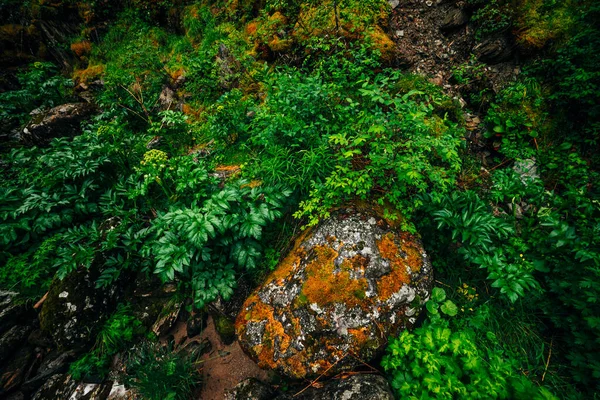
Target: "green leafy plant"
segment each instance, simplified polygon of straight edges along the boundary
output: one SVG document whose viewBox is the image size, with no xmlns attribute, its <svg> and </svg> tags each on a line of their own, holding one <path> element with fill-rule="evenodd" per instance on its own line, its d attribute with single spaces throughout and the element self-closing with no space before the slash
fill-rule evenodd
<svg viewBox="0 0 600 400">
<path fill-rule="evenodd" d="M 196 306 L 200 307 L 213 300 L 219 295 L 226 299 L 230 297 L 236 282 L 235 271 L 242 271 L 255 268 L 262 249 L 260 242 L 264 226 L 279 217 L 286 197 L 290 196 L 290 191 L 277 186 L 269 187 L 252 187 L 247 181 L 238 181 L 227 185 L 223 190 L 214 193 L 199 205 L 173 208 L 168 212 L 161 215 L 153 222 L 150 232 L 153 238 L 145 249 L 145 254 L 153 256 L 156 260 L 155 272 L 165 281 L 174 280 L 176 272 L 190 279 Z"/>
<path fill-rule="evenodd" d="M 440 288 L 434 288 L 430 299 L 426 304 L 429 321 L 413 332 L 403 331 L 399 337 L 391 339 L 382 360 L 381 365 L 389 376 L 394 391 L 399 398 L 422 399 L 452 399 L 456 397 L 498 399 L 556 399 L 547 389 L 537 387 L 525 377 L 517 372 L 517 361 L 503 352 L 494 333 L 489 331 L 484 335 L 485 339 L 481 339 L 476 331 L 469 329 L 453 329 L 447 319 L 441 316 L 454 317 L 458 314 L 458 307 L 450 300 L 446 300 L 446 292 Z"/>
<path fill-rule="evenodd" d="M 131 314 L 131 308 L 127 305 L 120 304 L 117 309 L 104 324 L 96 339 L 96 343 L 90 352 L 86 353 L 83 357 L 71 364 L 70 372 L 74 380 L 80 380 L 87 377 L 95 376 L 104 377 L 109 370 L 112 359 L 114 355 L 124 350 L 132 344 L 133 340 L 137 338 L 143 333 L 144 329 L 141 322 Z"/>
<path fill-rule="evenodd" d="M 47 62 L 37 62 L 30 65 L 16 76 L 21 87 L 20 89 L 0 93 L 0 121 L 3 125 L 15 120 L 20 124 L 26 123 L 29 118 L 29 112 L 38 107 L 47 108 L 53 107 L 61 104 L 69 100 L 71 96 L 72 81 L 60 74 L 57 68 L 54 64 Z"/>
<path fill-rule="evenodd" d="M 152 400 L 182 400 L 190 398 L 193 388 L 199 384 L 201 379 L 196 362 L 197 354 L 187 354 L 181 351 L 174 352 L 172 346 L 164 346 L 158 343 L 145 341 L 131 351 L 125 363 L 124 383 L 132 388 L 145 399 Z"/>
</svg>

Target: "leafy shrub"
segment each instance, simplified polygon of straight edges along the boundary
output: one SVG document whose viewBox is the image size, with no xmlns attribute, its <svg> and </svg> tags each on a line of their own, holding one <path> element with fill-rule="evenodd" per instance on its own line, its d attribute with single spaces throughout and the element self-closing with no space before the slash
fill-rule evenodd
<svg viewBox="0 0 600 400">
<path fill-rule="evenodd" d="M 435 102 L 413 102 L 410 97 L 426 94 L 415 90 L 401 96 L 395 96 L 383 89 L 396 78 L 379 76 L 375 82 L 364 81 L 358 92 L 360 96 L 356 99 L 348 98 L 336 107 L 341 115 L 359 115 L 346 119 L 346 127 L 330 135 L 329 140 L 336 165 L 324 182 L 313 181 L 310 199 L 302 203 L 298 216 L 308 216 L 310 225 L 315 224 L 320 217 L 327 216 L 330 208 L 354 198 L 366 199 L 374 197 L 381 202 L 387 201 L 409 217 L 419 205 L 414 196 L 429 190 L 443 193 L 451 186 L 460 167 L 458 152 L 460 146 L 459 129 L 451 122 L 434 114 Z"/>
<path fill-rule="evenodd" d="M 0 93 L 0 123 L 7 124 L 15 120 L 20 124 L 24 124 L 29 118 L 29 112 L 38 107 L 50 108 L 62 104 L 70 99 L 71 93 L 72 81 L 64 76 L 60 75 L 58 70 L 54 64 L 47 62 L 37 62 L 30 65 L 23 71 L 17 74 L 18 81 L 21 88 L 17 90 Z"/>
<path fill-rule="evenodd" d="M 146 400 L 182 400 L 191 398 L 193 388 L 200 383 L 201 378 L 196 365 L 196 354 L 186 354 L 182 352 L 174 352 L 170 346 L 166 346 L 153 342 L 144 342 L 140 345 L 135 347 L 130 353 L 125 365 L 124 383 L 133 389 Z"/>
<path fill-rule="evenodd" d="M 445 228 L 450 229 L 450 237 L 458 243 L 458 253 L 463 255 L 465 261 L 476 264 L 488 270 L 488 279 L 493 280 L 492 287 L 496 287 L 513 302 L 524 296 L 526 291 L 539 289 L 539 283 L 533 278 L 534 264 L 523 258 L 523 254 L 519 252 L 518 243 L 508 239 L 515 233 L 514 227 L 505 219 L 501 217 L 495 217 L 488 206 L 483 202 L 475 192 L 455 192 L 451 195 L 442 197 L 436 205 L 437 210 L 432 213 L 438 229 Z"/>
<path fill-rule="evenodd" d="M 121 304 L 105 323 L 102 329 L 97 336 L 94 348 L 77 361 L 71 364 L 70 372 L 74 380 L 80 380 L 87 377 L 97 376 L 104 377 L 108 371 L 114 355 L 126 349 L 144 330 L 140 321 L 131 314 L 131 307 Z"/>
<path fill-rule="evenodd" d="M 518 82 L 508 86 L 501 91 L 488 111 L 486 118 L 489 128 L 484 137 L 495 138 L 494 146 L 507 157 L 515 159 L 522 158 L 528 158 L 534 156 L 538 147 L 537 137 L 544 140 L 543 134 L 547 128 L 547 114 L 544 109 L 543 99 L 539 85 L 533 80 Z"/>
<path fill-rule="evenodd" d="M 151 238 L 145 250 L 146 254 L 155 258 L 156 262 L 155 272 L 165 281 L 173 280 L 176 272 L 182 275 L 191 283 L 195 305 L 200 308 L 220 295 L 226 300 L 230 297 L 236 282 L 235 272 L 255 268 L 262 249 L 260 242 L 264 225 L 280 217 L 284 200 L 291 193 L 281 187 L 254 187 L 243 180 L 226 185 L 224 189 L 213 193 L 199 205 L 173 208 L 154 220 L 150 229 Z"/>
<path fill-rule="evenodd" d="M 412 332 L 403 331 L 398 338 L 391 339 L 381 364 L 391 379 L 391 384 L 397 396 L 401 398 L 420 399 L 451 399 L 459 397 L 489 399 L 552 399 L 556 398 L 545 388 L 538 388 L 525 377 L 517 372 L 518 361 L 503 353 L 493 332 L 486 332 L 484 336 L 472 329 L 453 329 L 449 321 L 441 316 L 440 312 L 451 317 L 457 314 L 457 309 L 454 303 L 446 299 L 445 290 L 435 287 L 427 306 L 430 322 Z"/>
<path fill-rule="evenodd" d="M 476 37 L 480 40 L 496 33 L 509 30 L 513 24 L 513 10 L 508 1 L 502 0 L 493 0 L 489 1 L 479 0 L 469 0 L 469 3 L 478 7 L 473 16 L 472 19 L 477 25 Z"/>
</svg>

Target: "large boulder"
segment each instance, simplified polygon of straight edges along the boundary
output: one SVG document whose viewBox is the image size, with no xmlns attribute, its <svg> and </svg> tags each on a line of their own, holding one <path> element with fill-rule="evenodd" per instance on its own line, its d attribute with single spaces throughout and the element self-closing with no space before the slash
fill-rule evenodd
<svg viewBox="0 0 600 400">
<path fill-rule="evenodd" d="M 23 130 L 21 137 L 21 141 L 26 144 L 31 145 L 44 146 L 48 145 L 53 138 L 64 137 L 72 137 L 81 133 L 81 122 L 97 111 L 96 107 L 88 103 L 71 103 L 58 106 L 51 109 L 46 112 L 41 112 L 35 109 L 32 113 L 32 120 Z"/>
<path fill-rule="evenodd" d="M 389 337 L 411 326 L 429 296 L 432 279 L 432 267 L 417 236 L 401 230 L 374 211 L 354 207 L 337 210 L 317 227 L 304 233 L 287 256 L 266 280 L 246 301 L 236 320 L 236 332 L 242 347 L 262 368 L 269 368 L 293 378 L 309 378 L 321 375 L 330 376 L 370 361 L 382 351 Z"/>
</svg>

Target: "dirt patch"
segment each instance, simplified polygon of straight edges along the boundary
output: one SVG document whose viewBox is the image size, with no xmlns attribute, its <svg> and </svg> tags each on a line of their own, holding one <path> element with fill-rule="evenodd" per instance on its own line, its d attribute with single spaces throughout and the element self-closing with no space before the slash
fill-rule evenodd
<svg viewBox="0 0 600 400">
<path fill-rule="evenodd" d="M 208 339 L 212 346 L 211 352 L 202 356 L 203 363 L 201 364 L 203 377 L 203 386 L 199 398 L 206 400 L 223 400 L 226 392 L 232 389 L 240 382 L 245 379 L 252 377 L 268 383 L 272 378 L 274 374 L 259 368 L 243 351 L 236 340 L 230 345 L 224 345 L 216 331 L 212 317 L 209 317 L 207 328 L 197 337 L 201 340 Z"/>
</svg>

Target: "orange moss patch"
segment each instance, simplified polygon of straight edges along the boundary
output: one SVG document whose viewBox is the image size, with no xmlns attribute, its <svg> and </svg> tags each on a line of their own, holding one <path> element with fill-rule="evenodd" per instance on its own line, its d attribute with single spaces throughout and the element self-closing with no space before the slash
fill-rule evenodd
<svg viewBox="0 0 600 400">
<path fill-rule="evenodd" d="M 301 260 L 305 255 L 305 250 L 300 246 L 312 230 L 311 229 L 307 229 L 299 235 L 295 241 L 293 249 L 289 253 L 279 264 L 275 270 L 271 273 L 267 279 L 267 282 L 276 284 L 280 286 L 284 280 L 284 279 L 293 274 L 300 264 Z"/>
<path fill-rule="evenodd" d="M 87 40 L 84 40 L 79 42 L 75 42 L 70 45 L 71 50 L 79 57 L 81 57 L 87 55 L 91 52 L 91 42 Z"/>
<path fill-rule="evenodd" d="M 381 27 L 377 26 L 367 34 L 368 40 L 369 38 L 374 48 L 380 52 L 382 60 L 386 62 L 392 62 L 394 58 L 395 54 L 395 45 L 388 35 L 383 31 Z"/>
<path fill-rule="evenodd" d="M 222 166 L 218 166 L 214 169 L 217 171 L 232 172 L 239 172 L 241 169 L 239 165 L 220 165 Z"/>
<path fill-rule="evenodd" d="M 251 21 L 253 22 L 248 23 L 245 29 L 247 35 L 252 36 L 256 34 L 258 29 L 258 23 L 255 21 Z"/>
<path fill-rule="evenodd" d="M 378 248 L 382 257 L 390 261 L 391 272 L 380 279 L 378 283 L 378 293 L 381 300 L 386 301 L 395 293 L 401 289 L 403 285 L 410 283 L 410 279 L 406 267 L 408 266 L 412 272 L 416 272 L 420 270 L 423 262 L 421 254 L 418 247 L 416 246 L 414 237 L 407 233 L 402 233 L 400 237 L 396 237 L 393 233 L 388 233 L 381 238 L 377 243 Z M 402 242 L 401 249 L 397 243 Z"/>
<path fill-rule="evenodd" d="M 328 246 L 315 246 L 314 250 L 317 257 L 306 266 L 306 279 L 302 288 L 301 294 L 305 296 L 310 303 L 315 303 L 320 306 L 324 306 L 336 303 L 346 304 L 349 307 L 359 306 L 363 303 L 364 294 L 368 287 L 366 279 L 352 279 L 350 275 L 350 270 L 355 270 L 364 269 L 367 261 L 364 257 L 358 255 L 352 258 L 344 261 L 339 272 L 335 272 L 334 260 L 339 256 L 338 252 Z"/>
<path fill-rule="evenodd" d="M 188 103 L 184 103 L 182 106 L 182 112 L 186 115 L 191 117 L 196 120 L 200 120 L 204 111 L 204 107 L 195 108 L 191 105 Z"/>
<path fill-rule="evenodd" d="M 86 84 L 93 80 L 97 79 L 104 73 L 105 69 L 105 65 L 95 65 L 89 66 L 83 70 L 76 70 L 73 75 L 73 80 L 77 83 L 84 83 Z"/>
<path fill-rule="evenodd" d="M 281 12 L 277 11 L 270 16 L 269 17 L 269 21 L 272 23 L 278 24 L 282 25 L 287 23 L 288 21 L 287 19 Z"/>
<path fill-rule="evenodd" d="M 185 76 L 186 70 L 182 67 L 179 68 L 168 72 L 172 80 L 175 81 L 176 81 L 183 76 Z"/>
<path fill-rule="evenodd" d="M 248 183 L 241 186 L 243 189 L 244 187 L 255 188 L 261 186 L 263 182 L 260 180 L 253 180 Z"/>
<path fill-rule="evenodd" d="M 293 41 L 289 39 L 280 39 L 276 34 L 268 44 L 271 49 L 272 50 L 278 52 L 284 52 L 290 49 L 292 45 Z"/>
</svg>

